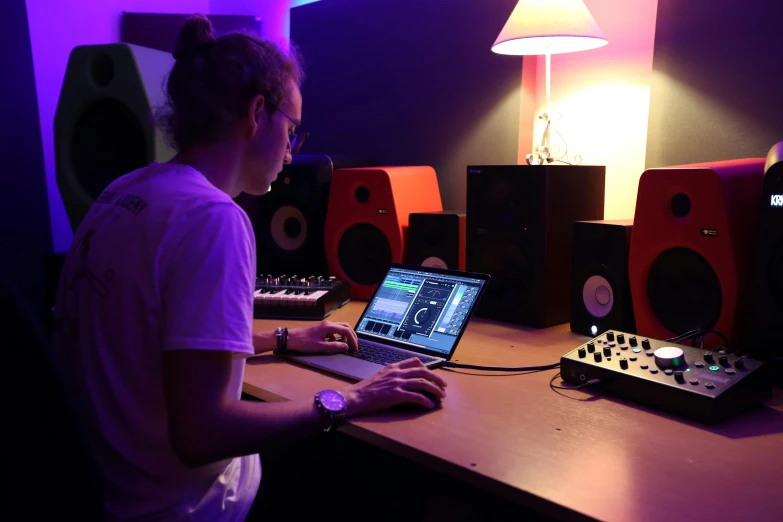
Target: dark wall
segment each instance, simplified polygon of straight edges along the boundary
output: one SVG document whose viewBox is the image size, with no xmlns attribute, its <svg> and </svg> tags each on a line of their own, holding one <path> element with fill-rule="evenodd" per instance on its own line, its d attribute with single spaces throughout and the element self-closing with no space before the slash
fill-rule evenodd
<svg viewBox="0 0 783 522">
<path fill-rule="evenodd" d="M 25 512 L 24 518 L 51 520 L 73 518 L 86 521 L 94 511 L 89 501 L 91 493 L 72 426 L 54 382 L 52 370 L 46 355 L 47 337 L 44 279 L 44 257 L 52 251 L 52 243 L 34 72 L 25 0 L 3 0 L 0 4 L 0 19 L 4 22 L 0 35 L 0 70 L 2 74 L 0 84 L 0 155 L 0 330 L 3 364 L 4 416 L 10 429 L 5 430 L 6 469 L 13 470 L 12 491 L 7 496 Z"/>
<path fill-rule="evenodd" d="M 44 258 L 51 250 L 52 243 L 34 73 L 25 2 L 21 0 L 2 1 L 1 14 L 6 26 L 0 33 L 0 48 L 5 50 L 0 57 L 0 69 L 2 76 L 0 83 L 0 137 L 0 231 L 0 287 L 5 287 L 4 294 L 16 302 L 20 312 L 30 316 L 30 321 L 41 322 L 44 312 Z"/>
<path fill-rule="evenodd" d="M 783 82 L 783 46 L 778 35 L 783 17 L 783 3 L 766 0 L 751 0 L 740 2 L 729 0 L 659 0 L 655 42 L 646 163 L 647 168 L 696 162 L 748 157 L 764 157 L 772 146 L 783 139 L 783 94 L 780 87 Z"/>
<path fill-rule="evenodd" d="M 518 57 L 496 55 L 489 50 L 515 5 L 515 0 L 323 0 L 291 10 L 291 39 L 299 48 L 305 60 L 307 77 L 303 87 L 303 128 L 312 133 L 305 145 L 306 153 L 339 153 L 373 158 L 385 165 L 432 165 L 438 174 L 444 208 L 465 210 L 466 165 L 471 164 L 517 164 L 522 59 Z"/>
</svg>

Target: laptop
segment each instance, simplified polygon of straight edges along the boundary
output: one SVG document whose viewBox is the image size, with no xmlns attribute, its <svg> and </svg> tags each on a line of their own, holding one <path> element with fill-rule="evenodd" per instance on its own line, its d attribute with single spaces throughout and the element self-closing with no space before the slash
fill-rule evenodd
<svg viewBox="0 0 783 522">
<path fill-rule="evenodd" d="M 355 380 L 361 380 L 372 375 L 388 364 L 415 357 L 432 369 L 451 359 L 490 278 L 487 274 L 472 273 L 412 265 L 392 264 L 355 326 L 358 339 L 358 351 L 344 354 L 314 355 L 286 355 L 293 361 Z"/>
</svg>

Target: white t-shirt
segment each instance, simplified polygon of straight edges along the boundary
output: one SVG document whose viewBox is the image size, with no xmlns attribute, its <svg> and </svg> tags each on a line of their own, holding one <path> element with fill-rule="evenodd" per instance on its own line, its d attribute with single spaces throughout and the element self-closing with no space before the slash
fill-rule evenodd
<svg viewBox="0 0 783 522">
<path fill-rule="evenodd" d="M 169 445 L 163 385 L 162 353 L 167 350 L 224 350 L 234 352 L 230 396 L 240 399 L 246 357 L 252 355 L 252 308 L 255 277 L 255 244 L 251 223 L 243 210 L 199 172 L 187 166 L 155 163 L 113 181 L 94 203 L 76 233 L 60 279 L 56 310 L 58 325 L 54 348 L 70 397 L 78 411 L 90 453 L 95 460 L 105 508 L 111 520 L 180 521 L 243 521 L 253 503 L 262 473 L 258 454 L 227 460 L 194 469 L 182 465 Z"/>
</svg>

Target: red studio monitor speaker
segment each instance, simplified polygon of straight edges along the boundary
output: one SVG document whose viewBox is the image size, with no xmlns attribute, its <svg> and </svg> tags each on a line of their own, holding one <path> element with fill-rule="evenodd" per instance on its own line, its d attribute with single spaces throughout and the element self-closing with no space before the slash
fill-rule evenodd
<svg viewBox="0 0 783 522">
<path fill-rule="evenodd" d="M 55 116 L 54 132 L 56 176 L 58 186 L 71 227 L 75 230 L 95 200 L 110 182 L 127 173 L 147 165 L 154 161 L 168 161 L 175 153 L 168 145 L 162 132 L 156 128 L 153 111 L 165 103 L 164 81 L 174 62 L 170 53 L 127 44 L 77 46 L 70 54 Z"/>
<path fill-rule="evenodd" d="M 572 331 L 594 337 L 607 330 L 617 330 L 625 332 L 635 333 L 635 325 L 628 273 L 628 260 L 633 228 L 633 220 L 605 221 L 579 221 L 573 224 L 573 260 L 570 325 Z"/>
<path fill-rule="evenodd" d="M 749 281 L 764 166 L 764 158 L 726 161 L 646 170 L 640 178 L 629 262 L 631 289 L 638 334 L 663 339 L 698 329 L 715 330 L 727 336 L 731 346 L 741 348 L 745 342 Z M 704 338 L 705 346 L 714 347 L 724 344 L 718 336 L 709 335 Z"/>
<path fill-rule="evenodd" d="M 466 212 L 444 211 L 442 212 L 412 213 L 409 218 L 409 226 L 405 252 L 405 262 L 409 264 L 455 270 L 465 270 L 465 252 Z"/>
<path fill-rule="evenodd" d="M 757 246 L 753 274 L 754 278 L 752 295 L 754 307 L 753 320 L 753 343 L 752 348 L 755 356 L 772 362 L 777 369 L 783 369 L 783 142 L 779 142 L 770 151 L 767 158 L 760 205 Z M 783 376 L 783 372 L 778 372 L 778 380 Z"/>
<path fill-rule="evenodd" d="M 427 166 L 411 167 L 387 167 L 342 169 L 335 172 L 332 179 L 324 238 L 329 274 L 350 284 L 352 299 L 369 300 L 393 262 L 402 262 L 410 213 L 442 211 L 441 199 L 435 170 Z"/>
</svg>

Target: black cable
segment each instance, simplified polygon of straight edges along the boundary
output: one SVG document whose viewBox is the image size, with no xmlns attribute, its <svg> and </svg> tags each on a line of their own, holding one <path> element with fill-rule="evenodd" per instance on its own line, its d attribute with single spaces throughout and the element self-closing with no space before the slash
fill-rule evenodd
<svg viewBox="0 0 783 522">
<path fill-rule="evenodd" d="M 554 380 L 561 375 L 559 371 L 558 373 L 554 375 L 550 381 L 550 387 L 555 389 L 572 390 L 576 390 L 592 385 L 599 383 L 601 379 L 593 379 L 584 383 L 575 386 L 569 387 L 558 386 L 553 384 Z"/>
<path fill-rule="evenodd" d="M 698 334 L 700 330 L 696 329 L 694 329 L 675 336 L 670 338 L 664 339 L 665 342 L 675 342 L 679 340 L 683 340 L 689 337 L 689 336 L 693 336 Z"/>
<path fill-rule="evenodd" d="M 697 337 L 702 337 L 707 334 L 713 334 L 719 336 L 723 340 L 725 349 L 729 347 L 729 341 L 725 335 L 717 331 L 706 329 L 695 329 L 673 337 L 665 340 L 667 342 L 680 342 L 688 339 L 692 340 Z"/>
<path fill-rule="evenodd" d="M 515 367 L 504 367 L 486 366 L 462 364 L 449 361 L 445 361 L 441 366 L 447 368 L 455 368 L 479 370 L 492 371 L 514 372 L 533 371 L 543 371 L 557 368 L 561 365 L 559 362 L 554 364 L 539 366 Z"/>
<path fill-rule="evenodd" d="M 450 368 L 445 368 L 441 367 L 442 370 L 452 373 L 477 377 L 510 377 L 528 375 L 540 372 L 544 370 L 538 370 L 519 372 L 508 372 L 502 373 L 498 372 L 482 373 L 475 373 L 481 370 L 466 370 L 464 371 L 460 369 Z"/>
</svg>

